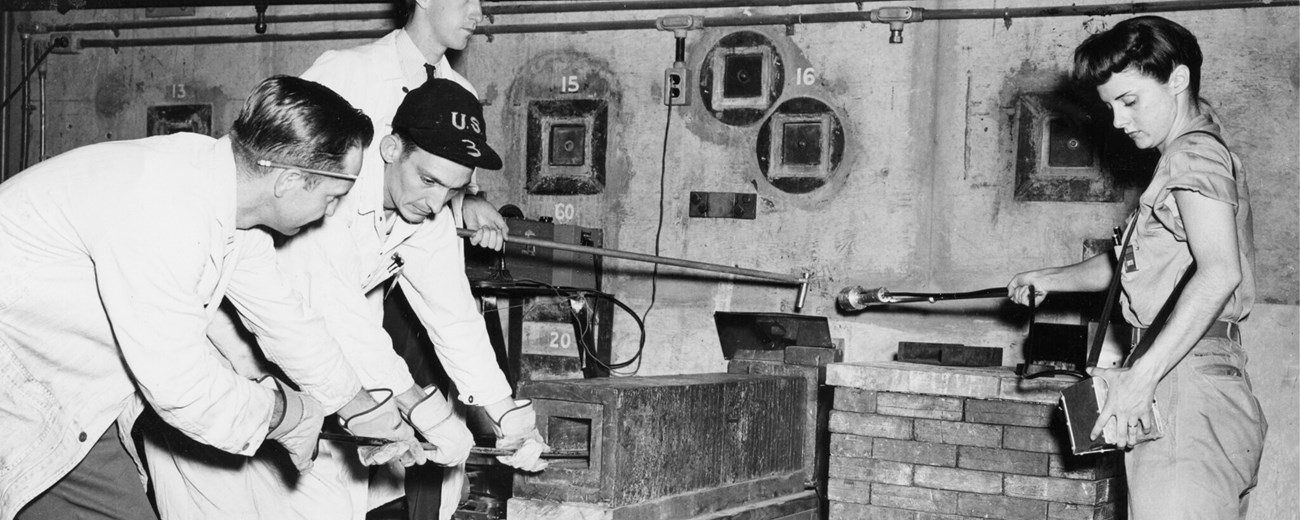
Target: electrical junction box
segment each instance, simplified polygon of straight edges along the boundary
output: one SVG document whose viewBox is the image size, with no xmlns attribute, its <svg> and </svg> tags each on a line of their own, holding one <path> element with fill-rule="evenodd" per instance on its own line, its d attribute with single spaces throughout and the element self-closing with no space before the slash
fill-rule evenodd
<svg viewBox="0 0 1300 520">
<path fill-rule="evenodd" d="M 665 105 L 672 106 L 688 105 L 690 101 L 690 90 L 687 86 L 689 79 L 689 70 L 684 67 L 679 61 L 676 65 L 665 70 L 663 101 Z"/>
<path fill-rule="evenodd" d="M 607 101 L 600 99 L 553 99 L 528 101 L 526 137 L 526 191 L 531 194 L 548 195 L 588 195 L 601 193 L 605 185 L 606 144 L 608 109 Z"/>
</svg>

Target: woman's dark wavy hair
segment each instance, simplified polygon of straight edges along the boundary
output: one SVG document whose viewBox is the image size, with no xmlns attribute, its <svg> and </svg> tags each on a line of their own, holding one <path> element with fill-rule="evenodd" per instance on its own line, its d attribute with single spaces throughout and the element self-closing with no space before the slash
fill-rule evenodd
<svg viewBox="0 0 1300 520">
<path fill-rule="evenodd" d="M 372 142 L 374 130 L 370 118 L 325 85 L 291 76 L 274 76 L 261 82 L 248 97 L 230 131 L 231 140 L 236 159 L 246 172 L 266 172 L 255 162 L 262 159 L 284 164 L 331 171 L 342 171 L 348 153 L 358 147 L 364 150 Z M 311 184 L 320 181 L 316 176 L 311 176 Z"/>
<path fill-rule="evenodd" d="M 1132 68 L 1163 83 L 1167 82 L 1176 65 L 1185 65 L 1190 71 L 1189 92 L 1194 100 L 1199 100 L 1200 73 L 1203 57 L 1196 37 L 1183 26 L 1161 17 L 1153 16 L 1141 16 L 1122 21 L 1109 30 L 1090 36 L 1075 51 L 1072 79 L 1082 87 L 1091 90 L 1106 83 L 1113 74 Z"/>
</svg>

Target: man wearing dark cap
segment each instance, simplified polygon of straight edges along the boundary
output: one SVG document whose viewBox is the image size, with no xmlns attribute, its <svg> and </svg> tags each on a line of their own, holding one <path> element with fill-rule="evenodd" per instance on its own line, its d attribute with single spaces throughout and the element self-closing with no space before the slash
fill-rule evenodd
<svg viewBox="0 0 1300 520">
<path fill-rule="evenodd" d="M 385 293 L 399 283 L 413 308 L 427 328 L 437 353 L 463 401 L 484 407 L 495 426 L 499 447 L 516 449 L 515 455 L 501 457 L 502 462 L 528 472 L 545 469 L 539 455 L 546 447 L 537 431 L 531 403 L 513 399 L 487 339 L 484 321 L 474 305 L 463 269 L 463 246 L 446 206 L 469 182 L 474 169 L 500 169 L 501 159 L 487 142 L 481 105 L 475 96 L 453 81 L 435 78 L 408 93 L 394 115 L 392 133 L 382 138 L 378 152 L 384 163 L 382 170 L 364 169 L 353 188 L 318 228 L 307 229 L 278 248 L 278 263 L 292 284 L 326 320 L 327 325 L 366 389 L 390 389 L 404 417 L 436 450 L 427 453 L 429 461 L 448 466 L 463 465 L 474 440 L 446 397 L 432 387 L 418 387 L 382 326 Z M 155 484 L 163 519 L 206 517 L 200 499 L 214 489 L 240 489 L 261 517 L 363 520 L 367 509 L 395 498 L 387 486 L 369 493 L 366 470 L 356 462 L 356 445 L 323 441 L 313 470 L 290 485 L 266 460 L 249 464 L 237 471 L 179 463 L 171 467 L 155 468 L 154 460 L 177 461 L 148 453 L 154 475 L 175 475 Z M 236 336 L 219 340 L 227 357 L 239 359 Z M 446 284 L 445 265 L 460 265 L 454 284 Z M 443 305 L 449 293 L 461 301 L 455 306 Z M 454 323 L 452 331 L 429 323 Z M 235 362 L 237 368 L 254 364 Z M 457 341 L 465 336 L 478 341 Z"/>
</svg>

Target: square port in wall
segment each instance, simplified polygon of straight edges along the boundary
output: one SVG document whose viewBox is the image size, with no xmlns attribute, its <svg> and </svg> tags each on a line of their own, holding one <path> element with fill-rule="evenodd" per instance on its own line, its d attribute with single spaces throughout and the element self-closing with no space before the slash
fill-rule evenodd
<svg viewBox="0 0 1300 520">
<path fill-rule="evenodd" d="M 547 152 L 549 166 L 581 166 L 585 164 L 586 156 L 587 128 L 583 121 L 571 124 L 554 123 L 550 127 L 550 146 Z"/>
<path fill-rule="evenodd" d="M 715 109 L 753 108 L 762 110 L 769 106 L 769 98 L 773 85 L 773 53 L 769 47 L 737 47 L 720 50 L 723 54 L 720 59 L 713 60 L 712 65 L 713 92 L 721 94 L 713 97 L 712 104 Z"/>
<path fill-rule="evenodd" d="M 771 119 L 770 164 L 768 175 L 769 179 L 789 177 L 809 177 L 823 179 L 829 178 L 831 170 L 831 155 L 832 147 L 830 142 L 832 131 L 831 113 L 797 114 L 775 113 Z"/>
<path fill-rule="evenodd" d="M 600 99 L 561 99 L 557 100 L 535 100 L 528 103 L 526 139 L 526 160 L 527 192 L 531 194 L 560 195 L 581 195 L 602 193 L 605 183 L 605 164 L 608 103 Z"/>
<path fill-rule="evenodd" d="M 1107 129 L 1089 123 L 1078 115 L 1084 113 L 1083 109 L 1058 96 L 1042 93 L 1031 93 L 1018 96 L 1016 111 L 1016 199 L 1028 201 L 1093 202 L 1115 202 L 1121 200 L 1122 194 L 1115 186 L 1113 176 L 1105 172 L 1100 157 L 1105 144 Z"/>
</svg>

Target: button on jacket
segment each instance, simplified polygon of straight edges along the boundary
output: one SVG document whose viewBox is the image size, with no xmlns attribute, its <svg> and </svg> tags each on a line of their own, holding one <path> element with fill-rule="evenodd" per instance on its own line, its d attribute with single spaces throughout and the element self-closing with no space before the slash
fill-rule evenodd
<svg viewBox="0 0 1300 520">
<path fill-rule="evenodd" d="M 231 453 L 252 455 L 266 437 L 274 394 L 227 369 L 205 337 L 205 331 L 223 296 L 228 297 L 261 340 L 264 353 L 328 410 L 336 409 L 358 392 L 359 383 L 318 317 L 308 311 L 277 272 L 270 236 L 261 230 L 236 230 L 235 165 L 229 142 L 191 133 L 86 146 L 38 164 L 0 186 L 0 519 L 11 520 L 22 506 L 70 471 L 114 420 L 138 410 L 142 396 L 170 424 L 195 439 Z"/>
</svg>

